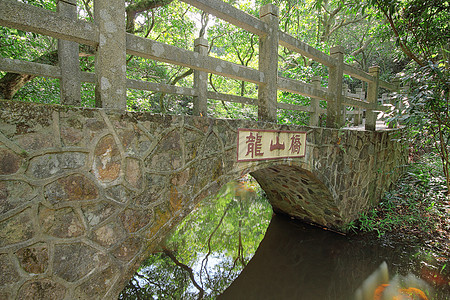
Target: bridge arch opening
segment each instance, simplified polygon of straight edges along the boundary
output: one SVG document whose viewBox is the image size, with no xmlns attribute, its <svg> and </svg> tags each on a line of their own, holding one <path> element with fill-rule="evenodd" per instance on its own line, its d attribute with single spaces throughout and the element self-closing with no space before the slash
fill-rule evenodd
<svg viewBox="0 0 450 300">
<path fill-rule="evenodd" d="M 181 219 L 192 212 L 195 206 L 202 201 L 206 197 L 217 194 L 222 187 L 228 182 L 242 178 L 247 175 L 252 176 L 258 183 L 265 194 L 275 213 L 282 213 L 303 221 L 339 230 L 345 222 L 339 204 L 339 200 L 324 182 L 319 179 L 320 175 L 316 174 L 313 168 L 306 164 L 300 161 L 278 161 L 274 160 L 241 166 L 235 165 L 229 170 L 220 170 L 222 176 L 214 177 L 203 176 L 196 179 L 204 187 L 202 191 L 198 193 L 196 197 L 182 206 Z"/>
<path fill-rule="evenodd" d="M 235 246 L 231 251 L 234 256 L 234 264 L 241 264 L 241 269 L 236 272 L 237 276 L 245 265 L 244 261 L 251 259 L 244 255 L 245 248 L 251 245 L 253 253 L 250 257 L 255 253 L 263 237 L 272 217 L 272 212 L 287 214 L 304 221 L 332 227 L 340 218 L 331 194 L 324 184 L 310 171 L 296 165 L 290 165 L 274 161 L 258 165 L 254 165 L 237 175 L 241 180 L 234 179 L 222 185 L 213 183 L 208 190 L 211 197 L 199 197 L 194 200 L 195 208 L 187 204 L 184 210 L 185 219 L 173 226 L 168 238 L 164 244 L 163 252 L 156 254 L 158 258 L 157 267 L 164 265 L 174 272 L 171 268 L 175 268 L 174 259 L 186 264 L 191 269 L 198 284 L 202 285 L 199 275 L 195 275 L 203 271 L 198 269 L 204 267 L 205 257 L 209 257 L 214 268 L 218 262 L 217 254 L 209 247 L 213 241 L 226 243 L 227 235 L 224 231 L 218 233 L 219 225 L 235 227 L 233 239 Z M 255 207 L 250 207 L 255 201 L 261 203 L 261 199 L 255 200 L 255 191 L 252 186 L 259 185 L 260 191 L 264 191 L 265 204 L 271 213 L 249 227 L 256 227 L 257 223 L 266 222 L 265 228 L 258 233 L 263 235 L 258 238 L 254 238 L 255 233 L 243 233 L 249 229 L 241 228 L 243 221 L 249 215 L 255 219 L 255 215 L 260 215 L 262 211 L 255 211 Z M 197 257 L 201 251 L 196 248 L 203 244 L 207 245 L 202 256 L 196 258 L 194 262 L 187 263 L 183 258 L 187 253 L 182 254 L 187 248 Z M 224 216 L 235 214 L 236 222 L 232 224 Z M 234 198 L 234 207 L 219 197 Z M 203 215 L 198 220 L 196 212 L 203 209 Z M 242 247 L 245 238 L 250 238 L 252 241 L 245 241 L 246 246 Z M 210 224 L 200 228 L 199 223 Z M 205 214 L 205 206 L 209 207 L 209 212 Z M 198 292 L 191 283 L 191 290 Z M 248 178 L 255 183 L 248 182 Z M 168 273 L 161 270 L 161 274 Z M 189 229 L 192 233 L 186 233 Z M 193 241 L 193 235 L 197 240 Z M 192 219 L 193 214 L 197 217 Z M 173 237 L 175 231 L 177 236 Z"/>
</svg>

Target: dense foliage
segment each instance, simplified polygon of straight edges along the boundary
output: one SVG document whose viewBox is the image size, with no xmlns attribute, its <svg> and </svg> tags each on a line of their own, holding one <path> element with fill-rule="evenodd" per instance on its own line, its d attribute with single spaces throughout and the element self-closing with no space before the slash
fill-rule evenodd
<svg viewBox="0 0 450 300">
<path fill-rule="evenodd" d="M 412 141 L 415 145 L 420 144 L 433 145 L 442 160 L 442 170 L 446 179 L 447 193 L 450 197 L 450 175 L 449 171 L 450 163 L 449 155 L 450 149 L 450 69 L 449 61 L 450 57 L 450 2 L 439 0 L 430 1 L 426 0 L 395 0 L 391 1 L 369 0 L 369 4 L 375 9 L 379 17 L 383 18 L 389 25 L 391 36 L 402 51 L 412 62 L 403 70 L 404 80 L 411 86 L 403 115 L 397 117 L 405 120 L 411 130 Z"/>
<path fill-rule="evenodd" d="M 354 230 L 358 229 L 365 232 L 375 231 L 380 237 L 390 232 L 412 238 L 428 238 L 433 237 L 434 241 L 429 241 L 437 247 L 444 245 L 450 228 L 450 221 L 448 217 L 448 204 L 445 200 L 445 190 L 446 180 L 440 171 L 442 167 L 442 162 L 436 153 L 428 153 L 421 156 L 419 160 L 408 165 L 407 169 L 404 175 L 395 185 L 393 189 L 385 194 L 379 206 L 374 208 L 367 212 L 362 214 L 359 220 L 348 225 L 350 230 Z"/>
<path fill-rule="evenodd" d="M 416 71 L 408 76 L 408 80 L 411 84 L 411 92 L 405 112 L 404 119 L 410 129 L 410 136 L 412 144 L 423 149 L 434 147 L 435 151 L 438 153 L 442 163 L 442 171 L 445 177 L 447 191 L 447 195 L 450 196 L 450 105 L 450 69 L 442 65 L 429 62 L 426 66 L 418 68 Z"/>
</svg>

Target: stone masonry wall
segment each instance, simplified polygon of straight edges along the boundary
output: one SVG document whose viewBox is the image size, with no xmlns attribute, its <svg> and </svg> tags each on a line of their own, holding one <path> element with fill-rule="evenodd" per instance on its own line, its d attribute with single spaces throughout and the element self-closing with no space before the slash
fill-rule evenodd
<svg viewBox="0 0 450 300">
<path fill-rule="evenodd" d="M 357 218 L 361 212 L 378 203 L 384 193 L 399 177 L 402 173 L 407 160 L 407 150 L 398 141 L 402 134 L 400 130 L 376 132 L 349 130 L 340 130 L 321 128 L 310 128 L 307 138 L 307 154 L 305 158 L 306 166 L 280 165 L 260 169 L 251 173 L 257 180 L 266 193 L 276 211 L 280 211 L 305 221 L 319 224 L 339 230 L 340 226 Z"/>
<path fill-rule="evenodd" d="M 379 201 L 381 195 L 400 174 L 407 155 L 402 146 L 394 140 L 400 131 L 374 132 L 340 130 L 282 125 L 240 120 L 218 120 L 200 117 L 160 115 L 41 105 L 20 102 L 0 101 L 0 299 L 115 299 L 137 268 L 148 255 L 195 205 L 205 197 L 216 192 L 223 184 L 250 172 L 260 182 L 275 210 L 287 213 L 304 220 L 335 228 L 355 218 L 360 212 Z M 305 158 L 236 163 L 236 140 L 238 128 L 301 130 L 308 132 Z"/>
</svg>

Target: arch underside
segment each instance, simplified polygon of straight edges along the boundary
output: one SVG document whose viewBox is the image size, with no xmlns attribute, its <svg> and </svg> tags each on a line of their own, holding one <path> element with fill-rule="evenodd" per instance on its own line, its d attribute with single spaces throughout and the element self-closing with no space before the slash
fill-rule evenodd
<svg viewBox="0 0 450 300">
<path fill-rule="evenodd" d="M 338 228 L 343 222 L 339 209 L 331 194 L 325 185 L 320 181 L 316 177 L 313 173 L 298 166 L 278 165 L 254 171 L 250 173 L 258 182 L 266 194 L 275 212 L 280 212 L 294 217 L 307 222 L 314 223 L 333 228 Z"/>
</svg>

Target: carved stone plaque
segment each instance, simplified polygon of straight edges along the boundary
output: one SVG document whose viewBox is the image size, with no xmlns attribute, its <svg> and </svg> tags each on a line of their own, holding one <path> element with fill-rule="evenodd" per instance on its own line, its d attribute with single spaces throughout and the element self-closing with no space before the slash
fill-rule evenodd
<svg viewBox="0 0 450 300">
<path fill-rule="evenodd" d="M 301 157 L 305 156 L 306 142 L 306 132 L 294 131 L 263 130 L 255 129 L 246 129 L 240 128 L 238 131 L 237 162 L 288 158 Z"/>
</svg>

